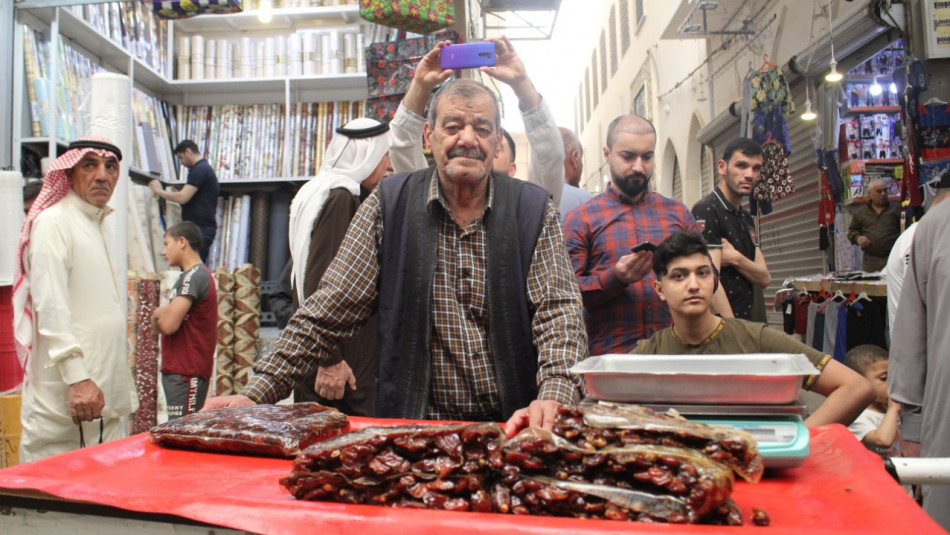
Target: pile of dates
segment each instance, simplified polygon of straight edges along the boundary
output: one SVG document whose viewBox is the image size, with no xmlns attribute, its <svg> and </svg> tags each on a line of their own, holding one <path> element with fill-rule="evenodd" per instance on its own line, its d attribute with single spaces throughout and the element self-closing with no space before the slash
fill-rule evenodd
<svg viewBox="0 0 950 535">
<path fill-rule="evenodd" d="M 693 423 L 675 416 L 657 414 L 643 407 L 594 405 L 561 408 L 552 432 L 530 427 L 506 442 L 502 428 L 495 424 L 403 425 L 387 427 L 370 427 L 312 445 L 297 456 L 291 474 L 280 481 L 297 499 L 465 511 L 546 515 L 654 522 L 741 525 L 740 511 L 730 497 L 736 474 L 754 483 L 762 476 L 762 460 L 750 435 L 734 429 Z"/>
</svg>

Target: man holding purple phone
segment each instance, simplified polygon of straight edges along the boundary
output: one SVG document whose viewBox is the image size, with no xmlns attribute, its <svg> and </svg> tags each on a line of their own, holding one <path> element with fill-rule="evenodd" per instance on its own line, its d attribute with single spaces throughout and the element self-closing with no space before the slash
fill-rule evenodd
<svg viewBox="0 0 950 535">
<path fill-rule="evenodd" d="M 446 47 L 461 47 L 469 53 L 458 55 L 459 65 L 471 63 L 462 61 L 464 56 L 477 60 L 488 59 L 483 56 L 489 49 L 480 50 L 480 46 L 494 45 L 494 66 L 480 66 L 479 71 L 510 86 L 518 98 L 529 144 L 530 162 L 527 177 L 529 181 L 543 187 L 551 195 L 555 206 L 559 206 L 564 183 L 564 150 L 560 132 L 551 112 L 527 75 L 524 65 L 507 38 L 503 37 L 459 46 L 446 40 L 438 43 L 420 60 L 411 83 L 390 125 L 390 157 L 395 172 L 409 172 L 428 167 L 422 148 L 423 116 L 429 96 L 435 87 L 459 71 L 442 67 L 442 54 Z M 511 176 L 516 172 L 514 143 L 509 134 L 502 129 L 506 142 L 501 144 L 493 162 L 493 171 Z"/>
</svg>

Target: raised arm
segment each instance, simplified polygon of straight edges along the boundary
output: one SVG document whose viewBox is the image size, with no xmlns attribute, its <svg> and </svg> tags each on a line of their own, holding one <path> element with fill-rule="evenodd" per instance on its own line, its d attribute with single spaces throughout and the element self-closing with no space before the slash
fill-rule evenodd
<svg viewBox="0 0 950 535">
<path fill-rule="evenodd" d="M 422 136 L 425 108 L 430 94 L 435 87 L 446 80 L 455 72 L 451 69 L 441 70 L 441 49 L 452 41 L 441 41 L 422 58 L 416 68 L 408 89 L 402 100 L 390 125 L 390 157 L 394 172 L 398 173 L 414 171 L 428 166 L 423 153 L 423 141 Z"/>
<path fill-rule="evenodd" d="M 507 37 L 491 40 L 496 45 L 496 65 L 492 67 L 481 67 L 481 71 L 511 87 L 519 101 L 519 105 L 525 125 L 525 131 L 528 138 L 530 155 L 529 159 L 528 180 L 544 188 L 552 196 L 555 206 L 559 206 L 564 183 L 564 151 L 562 139 L 555 120 L 549 109 L 527 74 L 525 67 Z"/>
</svg>

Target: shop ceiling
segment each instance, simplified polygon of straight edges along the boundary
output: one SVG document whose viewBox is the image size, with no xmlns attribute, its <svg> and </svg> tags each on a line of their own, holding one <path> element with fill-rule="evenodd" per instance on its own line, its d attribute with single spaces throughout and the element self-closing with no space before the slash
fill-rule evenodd
<svg viewBox="0 0 950 535">
<path fill-rule="evenodd" d="M 561 0 L 480 0 L 480 6 L 484 23 L 486 37 L 495 37 L 504 35 L 513 40 L 539 40 L 550 39 L 557 17 Z"/>
<path fill-rule="evenodd" d="M 704 39 L 714 36 L 743 35 L 755 34 L 754 17 L 750 11 L 742 11 L 752 0 L 694 0 L 681 3 L 662 34 L 660 39 Z"/>
</svg>

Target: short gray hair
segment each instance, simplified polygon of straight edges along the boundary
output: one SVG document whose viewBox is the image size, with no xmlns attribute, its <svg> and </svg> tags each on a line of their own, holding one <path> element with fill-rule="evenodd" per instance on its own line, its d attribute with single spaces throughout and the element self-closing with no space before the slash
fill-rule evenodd
<svg viewBox="0 0 950 535">
<path fill-rule="evenodd" d="M 427 120 L 429 124 L 430 128 L 435 128 L 436 112 L 438 105 L 443 97 L 456 95 L 470 100 L 476 97 L 480 93 L 487 94 L 491 99 L 495 107 L 495 123 L 496 131 L 501 128 L 501 113 L 498 101 L 497 96 L 482 83 L 472 80 L 457 79 L 445 83 L 434 95 L 428 111 Z"/>
</svg>

